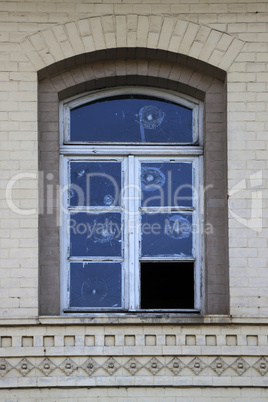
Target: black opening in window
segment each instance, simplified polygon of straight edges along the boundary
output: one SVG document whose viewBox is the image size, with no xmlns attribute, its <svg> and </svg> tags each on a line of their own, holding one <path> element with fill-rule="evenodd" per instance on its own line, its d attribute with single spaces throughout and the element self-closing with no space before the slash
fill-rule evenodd
<svg viewBox="0 0 268 402">
<path fill-rule="evenodd" d="M 176 263 L 164 262 L 141 263 L 141 309 L 194 309 L 194 262 L 178 262 Z"/>
</svg>

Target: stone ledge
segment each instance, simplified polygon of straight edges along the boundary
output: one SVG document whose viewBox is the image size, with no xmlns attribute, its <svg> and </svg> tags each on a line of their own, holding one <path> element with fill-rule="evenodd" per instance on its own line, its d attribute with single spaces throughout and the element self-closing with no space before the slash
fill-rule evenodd
<svg viewBox="0 0 268 402">
<path fill-rule="evenodd" d="M 149 325 L 154 325 L 158 324 L 163 325 L 186 324 L 228 324 L 232 323 L 232 318 L 228 315 L 210 315 L 204 316 L 197 314 L 186 315 L 174 314 L 119 314 L 110 314 L 82 314 L 59 316 L 43 316 L 27 318 L 0 318 L 0 326 L 19 326 L 38 325 L 42 324 L 47 325 L 79 325 L 83 324 L 104 325 L 138 325 L 142 324 Z M 255 322 L 261 323 L 261 319 Z M 268 323 L 268 319 L 267 317 L 266 323 Z"/>
<path fill-rule="evenodd" d="M 17 326 L 42 325 L 96 325 L 162 325 L 182 325 L 215 324 L 224 325 L 228 324 L 251 325 L 268 325 L 268 317 L 252 317 L 223 315 L 208 315 L 190 314 L 186 315 L 174 314 L 122 314 L 118 314 L 81 314 L 61 316 L 39 316 L 27 318 L 23 318 L 19 317 L 15 318 L 0 318 L 0 326 Z"/>
</svg>

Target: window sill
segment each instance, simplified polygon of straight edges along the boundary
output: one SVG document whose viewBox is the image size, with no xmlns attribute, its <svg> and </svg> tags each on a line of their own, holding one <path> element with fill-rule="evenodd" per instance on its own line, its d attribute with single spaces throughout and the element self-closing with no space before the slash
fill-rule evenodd
<svg viewBox="0 0 268 402">
<path fill-rule="evenodd" d="M 268 325 L 268 317 L 219 315 L 179 314 L 143 314 L 135 315 L 134 314 L 106 314 L 85 315 L 53 316 L 40 316 L 25 318 L 18 317 L 16 318 L 0 318 L 0 326 L 19 326 L 42 325 L 177 325 L 175 324 L 182 325 L 214 325 L 212 324 L 223 325 L 233 324 L 240 325 Z"/>
<path fill-rule="evenodd" d="M 91 315 L 87 314 L 75 314 L 63 316 L 42 316 L 30 318 L 12 318 L 0 319 L 0 326 L 13 325 L 71 325 L 168 325 L 183 324 L 187 325 L 210 324 L 224 324 L 239 323 L 239 320 L 235 319 L 228 315 L 202 315 L 194 313 L 190 314 L 168 313 L 141 313 L 137 314 L 125 313 L 96 313 Z M 240 322 L 248 322 L 249 318 L 244 317 Z M 254 318 L 252 318 L 250 322 L 254 323 Z M 258 323 L 264 320 L 258 319 Z M 268 321 L 266 318 L 266 324 Z"/>
</svg>

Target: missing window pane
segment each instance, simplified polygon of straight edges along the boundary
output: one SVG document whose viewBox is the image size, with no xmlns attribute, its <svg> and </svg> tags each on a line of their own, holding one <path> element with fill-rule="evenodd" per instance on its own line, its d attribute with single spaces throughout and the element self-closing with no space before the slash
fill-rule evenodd
<svg viewBox="0 0 268 402">
<path fill-rule="evenodd" d="M 178 262 L 176 263 L 162 262 L 141 263 L 141 309 L 194 309 L 194 262 Z"/>
</svg>

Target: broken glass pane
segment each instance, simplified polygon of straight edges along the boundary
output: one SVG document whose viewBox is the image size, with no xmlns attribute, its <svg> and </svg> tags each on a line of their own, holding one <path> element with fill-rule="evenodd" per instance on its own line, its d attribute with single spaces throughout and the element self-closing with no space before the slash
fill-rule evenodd
<svg viewBox="0 0 268 402">
<path fill-rule="evenodd" d="M 121 162 L 96 162 L 70 161 L 70 177 L 69 200 L 69 206 L 116 206 L 120 205 L 121 179 Z"/>
<path fill-rule="evenodd" d="M 183 262 L 179 261 L 170 263 L 171 262 L 160 262 L 146 262 L 141 264 L 141 309 L 194 309 L 194 262 Z"/>
<path fill-rule="evenodd" d="M 70 127 L 70 141 L 75 142 L 119 142 L 128 143 L 132 142 L 149 143 L 193 143 L 192 126 L 192 110 L 186 107 L 170 101 L 154 97 L 139 95 L 126 96 L 122 95 L 98 100 L 78 107 L 71 110 L 70 115 L 71 124 Z"/>
<path fill-rule="evenodd" d="M 121 229 L 121 213 L 113 213 L 91 214 L 83 212 L 73 213 L 70 216 L 69 228 L 70 234 L 70 256 L 122 256 L 122 251 L 121 242 L 122 236 Z"/>
<path fill-rule="evenodd" d="M 175 212 L 170 214 L 161 213 L 153 214 L 142 214 L 141 229 L 141 256 L 144 257 L 156 257 L 164 256 L 168 257 L 173 256 L 178 258 L 191 257 L 193 256 L 193 235 L 192 214 L 184 214 Z"/>
<path fill-rule="evenodd" d="M 191 207 L 192 205 L 193 190 L 192 169 L 192 162 L 171 162 L 167 163 L 141 163 L 141 179 L 142 201 L 142 207 L 163 206 L 178 206 Z"/>
<path fill-rule="evenodd" d="M 98 263 L 82 263 L 72 262 L 70 265 L 70 307 L 109 308 L 114 308 L 121 307 L 121 263 L 110 263 L 106 262 Z"/>
</svg>

